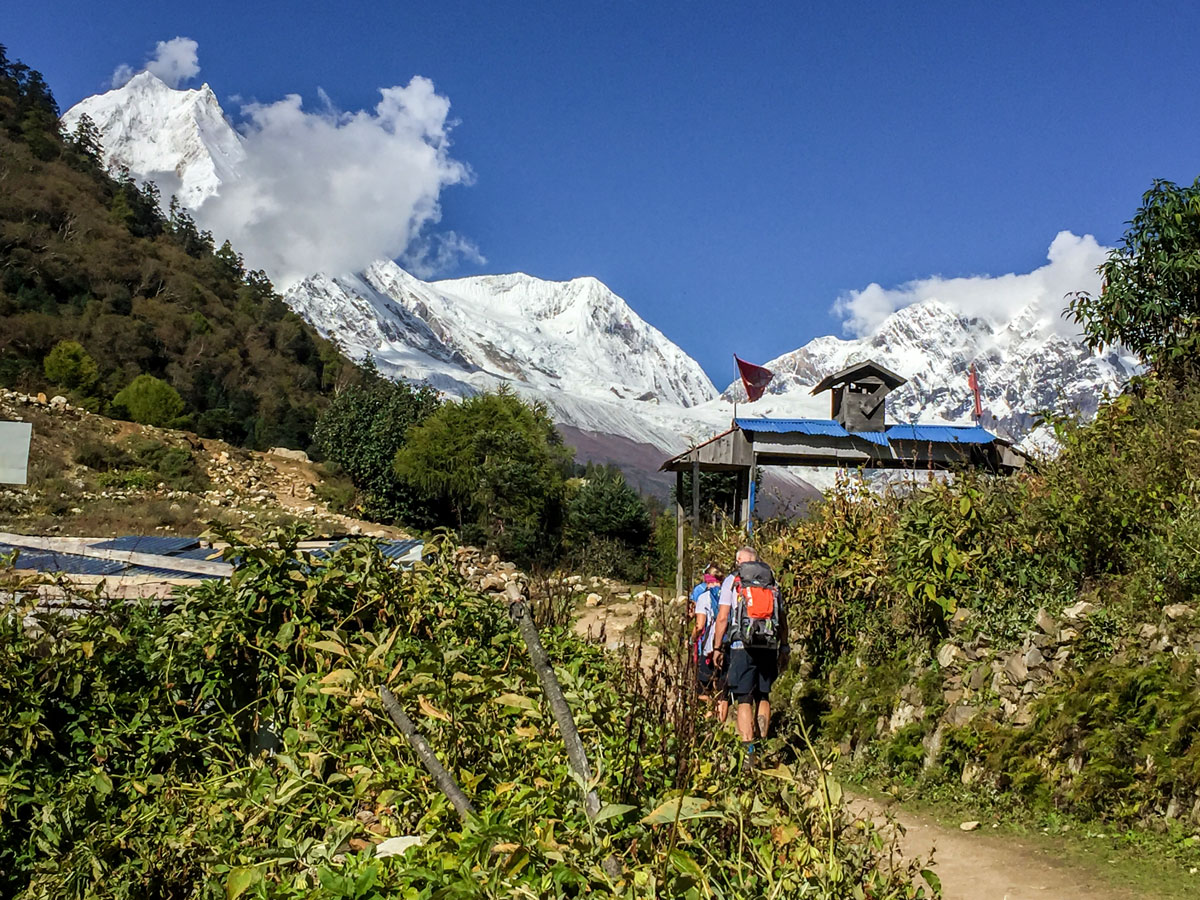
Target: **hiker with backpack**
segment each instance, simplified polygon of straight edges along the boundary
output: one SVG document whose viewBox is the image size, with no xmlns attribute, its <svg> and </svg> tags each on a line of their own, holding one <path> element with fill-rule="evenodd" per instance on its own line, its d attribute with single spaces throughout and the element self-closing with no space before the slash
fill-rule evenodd
<svg viewBox="0 0 1200 900">
<path fill-rule="evenodd" d="M 705 570 L 702 580 L 691 592 L 691 598 L 695 623 L 690 640 L 691 653 L 695 661 L 699 688 L 699 700 L 707 706 L 716 696 L 716 716 L 721 723 L 727 719 L 729 702 L 726 688 L 724 667 L 714 665 L 713 657 L 715 625 L 719 606 L 720 587 L 722 582 L 720 568 L 710 564 Z"/>
<path fill-rule="evenodd" d="M 751 546 L 738 549 L 735 568 L 725 579 L 721 586 L 717 619 L 714 629 L 714 662 L 718 665 L 724 664 L 727 655 L 727 683 L 730 696 L 737 702 L 737 729 L 747 749 L 747 764 L 752 765 L 756 727 L 758 735 L 765 739 L 768 733 L 770 716 L 770 690 L 786 662 L 789 651 L 786 619 L 778 585 L 769 566 L 759 561 L 756 551 Z"/>
</svg>

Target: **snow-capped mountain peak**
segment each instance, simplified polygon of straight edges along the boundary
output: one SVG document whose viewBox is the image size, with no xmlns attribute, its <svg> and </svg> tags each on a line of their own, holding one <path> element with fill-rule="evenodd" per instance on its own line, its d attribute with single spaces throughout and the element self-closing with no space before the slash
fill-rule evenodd
<svg viewBox="0 0 1200 900">
<path fill-rule="evenodd" d="M 194 209 L 219 190 L 221 183 L 234 177 L 246 155 L 239 136 L 228 122 L 212 89 L 207 83 L 196 89 L 174 89 L 150 72 L 140 72 L 122 87 L 82 100 L 63 115 L 64 126 L 71 131 L 85 113 L 101 133 L 106 165 L 125 165 L 138 179 L 155 181 L 164 198 L 175 194 L 183 205 Z"/>
</svg>

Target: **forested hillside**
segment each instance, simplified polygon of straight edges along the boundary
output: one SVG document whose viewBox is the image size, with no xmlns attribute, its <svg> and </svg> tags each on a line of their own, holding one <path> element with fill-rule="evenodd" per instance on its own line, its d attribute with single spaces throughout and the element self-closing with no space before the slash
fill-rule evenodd
<svg viewBox="0 0 1200 900">
<path fill-rule="evenodd" d="M 65 392 L 80 405 L 157 425 L 173 424 L 251 447 L 278 445 L 308 448 L 315 420 L 336 383 L 357 380 L 356 367 L 287 308 L 263 272 L 249 271 L 229 244 L 214 249 L 213 239 L 173 204 L 164 216 L 154 186 L 140 187 L 127 176 L 114 178 L 102 171 L 95 133 L 84 121 L 72 136 L 60 136 L 56 101 L 39 73 L 8 58 L 0 46 L 0 319 L 0 385 L 21 390 Z"/>
</svg>

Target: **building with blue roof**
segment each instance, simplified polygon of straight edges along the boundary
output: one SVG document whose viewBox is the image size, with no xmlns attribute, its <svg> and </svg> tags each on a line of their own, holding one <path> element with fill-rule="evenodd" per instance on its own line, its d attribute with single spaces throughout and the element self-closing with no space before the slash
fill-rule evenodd
<svg viewBox="0 0 1200 900">
<path fill-rule="evenodd" d="M 918 472 L 975 468 L 1008 475 L 1024 466 L 1025 458 L 1008 442 L 978 425 L 963 426 L 917 423 L 889 423 L 886 418 L 886 395 L 907 381 L 901 376 L 869 360 L 828 376 L 813 387 L 812 394 L 831 391 L 831 415 L 830 419 L 737 417 L 726 431 L 666 461 L 660 470 L 676 472 L 677 521 L 677 590 L 682 594 L 683 473 L 693 472 L 692 516 L 699 521 L 699 472 L 735 472 L 738 477 L 740 502 L 734 512 L 735 522 L 751 525 L 757 470 L 759 466 L 806 466 L 906 470 Z"/>
</svg>

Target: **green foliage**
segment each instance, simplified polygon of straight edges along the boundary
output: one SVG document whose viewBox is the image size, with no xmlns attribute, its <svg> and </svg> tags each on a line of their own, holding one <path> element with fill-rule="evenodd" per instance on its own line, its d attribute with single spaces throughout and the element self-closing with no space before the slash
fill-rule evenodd
<svg viewBox="0 0 1200 900">
<path fill-rule="evenodd" d="M 369 542 L 350 543 L 325 560 L 296 553 L 295 535 L 280 535 L 280 545 L 233 545 L 239 565 L 232 579 L 182 590 L 170 604 L 92 603 L 86 616 L 20 607 L 0 614 L 0 779 L 0 894 L 17 898 L 381 898 L 522 897 L 729 898 L 771 896 L 908 898 L 924 896 L 872 828 L 842 812 L 839 788 L 824 766 L 777 768 L 749 780 L 735 774 L 736 741 L 691 709 L 684 731 L 661 714 L 661 700 L 638 692 L 604 653 L 559 630 L 542 635 L 599 774 L 594 787 L 608 803 L 592 824 L 523 646 L 502 605 L 469 589 L 458 577 L 454 547 L 436 544 L 428 561 L 407 572 L 390 565 Z M 476 816 L 463 825 L 379 706 L 378 688 L 388 684 L 477 808 Z M 399 857 L 375 857 L 378 842 L 406 834 L 422 838 Z M 600 863 L 613 856 L 624 873 L 612 883 Z M 7 603 L 32 594 L 8 584 Z"/>
<path fill-rule="evenodd" d="M 646 573 L 646 553 L 651 530 L 649 513 L 645 503 L 638 493 L 628 485 L 619 469 L 589 465 L 582 480 L 567 502 L 564 535 L 568 556 L 574 567 L 582 571 L 632 580 L 644 577 Z"/>
<path fill-rule="evenodd" d="M 1166 366 L 1194 363 L 1200 355 L 1200 177 L 1190 186 L 1184 187 L 1156 178 L 1134 216 L 1120 246 L 1111 250 L 1101 269 L 1104 284 L 1098 297 L 1079 292 L 1071 301 L 1070 310 L 1092 347 L 1124 345 L 1150 363 Z"/>
<path fill-rule="evenodd" d="M 314 440 L 324 456 L 344 470 L 360 493 L 360 503 L 364 515 L 375 520 L 389 522 L 401 521 L 419 527 L 427 527 L 438 522 L 426 494 L 395 474 L 393 462 L 410 428 L 423 422 L 442 405 L 436 392 L 427 387 L 413 388 L 404 384 L 392 383 L 376 376 L 337 394 L 319 419 L 314 434 Z"/>
<path fill-rule="evenodd" d="M 77 341 L 64 340 L 57 343 L 43 361 L 43 368 L 48 380 L 69 390 L 91 391 L 100 376 L 95 361 Z"/>
<path fill-rule="evenodd" d="M 529 405 L 507 390 L 470 397 L 459 404 L 446 404 L 408 432 L 405 444 L 395 455 L 395 471 L 399 477 L 447 505 L 453 522 L 468 542 L 486 544 L 506 557 L 525 563 L 555 558 L 563 519 L 565 480 L 573 459 L 542 404 Z"/>
<path fill-rule="evenodd" d="M 55 380 L 46 374 L 43 361 L 61 341 L 72 341 L 86 348 L 98 369 L 92 383 L 75 390 L 107 400 L 142 372 L 168 382 L 179 392 L 192 423 L 203 434 L 258 448 L 280 445 L 308 449 L 315 420 L 333 390 L 358 380 L 357 368 L 288 309 L 263 273 L 247 271 L 232 248 L 213 249 L 212 239 L 175 205 L 167 217 L 154 184 L 138 185 L 126 171 L 111 177 L 100 165 L 95 125 L 82 119 L 73 136 L 60 135 L 57 106 L 41 75 L 0 53 L 0 157 L 6 162 L 4 186 L 0 198 L 0 385 L 27 391 L 45 390 Z"/>
<path fill-rule="evenodd" d="M 151 375 L 144 374 L 138 376 L 114 397 L 113 403 L 116 408 L 126 411 L 133 420 L 141 424 L 161 427 L 173 422 L 183 413 L 185 407 L 182 399 L 176 390 L 166 382 Z"/>
</svg>

